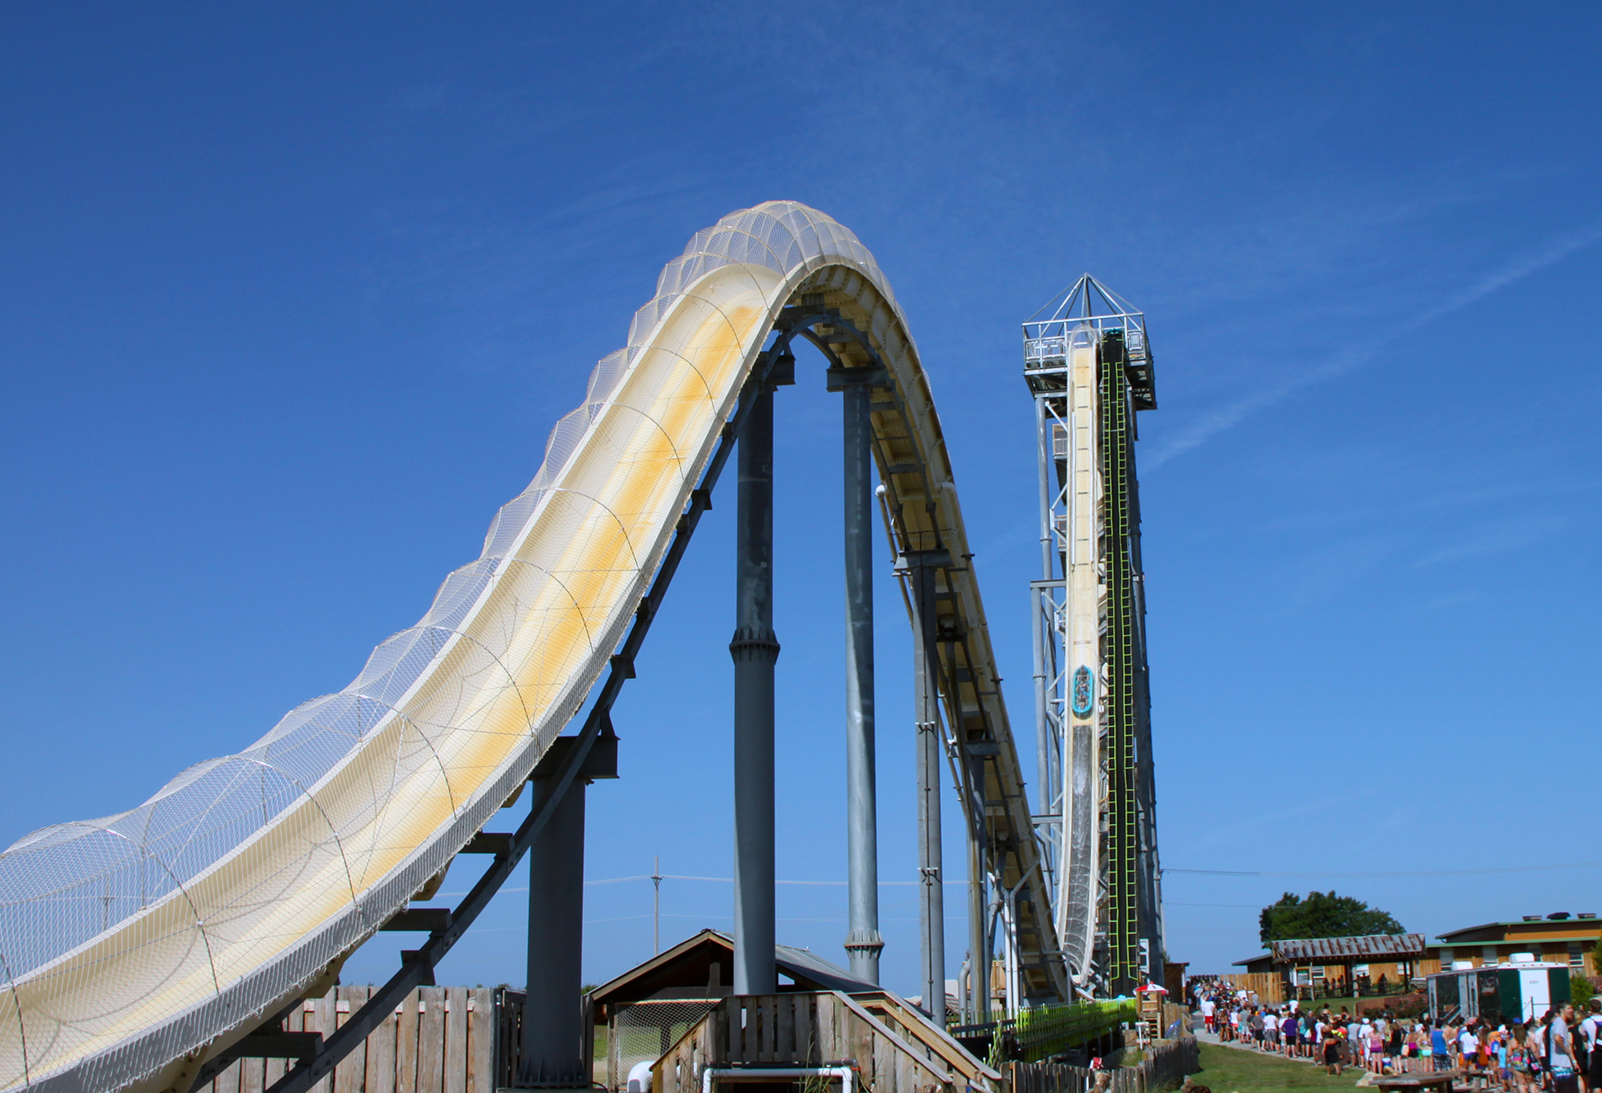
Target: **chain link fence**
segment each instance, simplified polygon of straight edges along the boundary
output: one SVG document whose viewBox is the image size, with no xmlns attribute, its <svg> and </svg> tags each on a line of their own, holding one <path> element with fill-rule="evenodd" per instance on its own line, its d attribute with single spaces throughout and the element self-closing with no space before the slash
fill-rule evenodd
<svg viewBox="0 0 1602 1093">
<path fill-rule="evenodd" d="M 680 1038 L 718 1004 L 717 999 L 665 999 L 661 1000 L 644 1000 L 620 1007 L 611 1018 L 608 1029 L 608 1061 L 606 1085 L 609 1090 L 625 1090 L 630 1070 L 640 1062 L 655 1060 L 670 1050 Z"/>
</svg>

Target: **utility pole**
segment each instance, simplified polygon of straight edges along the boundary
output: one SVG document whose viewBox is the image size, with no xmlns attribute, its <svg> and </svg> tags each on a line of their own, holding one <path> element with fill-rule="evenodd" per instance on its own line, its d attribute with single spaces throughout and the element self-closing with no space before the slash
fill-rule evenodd
<svg viewBox="0 0 1602 1093">
<path fill-rule="evenodd" d="M 661 951 L 660 940 L 660 886 L 663 878 L 660 874 L 660 859 L 658 855 L 654 859 L 654 869 L 652 877 L 654 888 L 653 915 L 653 936 L 654 954 L 659 955 Z"/>
</svg>

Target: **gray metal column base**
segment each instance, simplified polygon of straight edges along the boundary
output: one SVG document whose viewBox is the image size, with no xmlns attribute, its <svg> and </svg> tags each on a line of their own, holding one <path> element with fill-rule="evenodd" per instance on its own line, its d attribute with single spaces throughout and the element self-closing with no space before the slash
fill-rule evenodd
<svg viewBox="0 0 1602 1093">
<path fill-rule="evenodd" d="M 590 1038 L 582 1006 L 583 889 L 586 786 L 595 778 L 616 778 L 616 737 L 608 732 L 597 740 L 530 847 L 527 984 L 518 1075 L 518 1088 L 588 1088 L 591 1084 Z M 549 777 L 559 769 L 572 738 L 559 737 L 545 755 L 531 780 L 535 811 L 558 786 Z"/>
</svg>

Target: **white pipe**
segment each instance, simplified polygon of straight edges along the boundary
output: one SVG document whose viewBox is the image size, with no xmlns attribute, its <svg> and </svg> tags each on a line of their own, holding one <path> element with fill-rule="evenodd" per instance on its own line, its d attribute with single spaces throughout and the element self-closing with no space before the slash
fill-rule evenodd
<svg viewBox="0 0 1602 1093">
<path fill-rule="evenodd" d="M 778 1068 L 708 1067 L 703 1072 L 701 1087 L 702 1093 L 711 1093 L 715 1076 L 727 1076 L 745 1079 L 767 1079 L 819 1075 L 839 1078 L 842 1082 L 841 1093 L 853 1093 L 853 1068 L 848 1066 L 829 1067 L 782 1067 Z"/>
</svg>

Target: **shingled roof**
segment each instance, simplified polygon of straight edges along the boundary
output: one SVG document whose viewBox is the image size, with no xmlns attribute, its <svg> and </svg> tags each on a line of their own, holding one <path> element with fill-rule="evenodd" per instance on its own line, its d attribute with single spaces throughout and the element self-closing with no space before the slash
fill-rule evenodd
<svg viewBox="0 0 1602 1093">
<path fill-rule="evenodd" d="M 1406 933 L 1393 935 L 1370 935 L 1328 938 L 1288 939 L 1269 942 L 1268 945 L 1276 962 L 1340 962 L 1391 957 L 1405 958 L 1422 956 L 1426 946 L 1425 934 L 1420 933 Z"/>
</svg>

